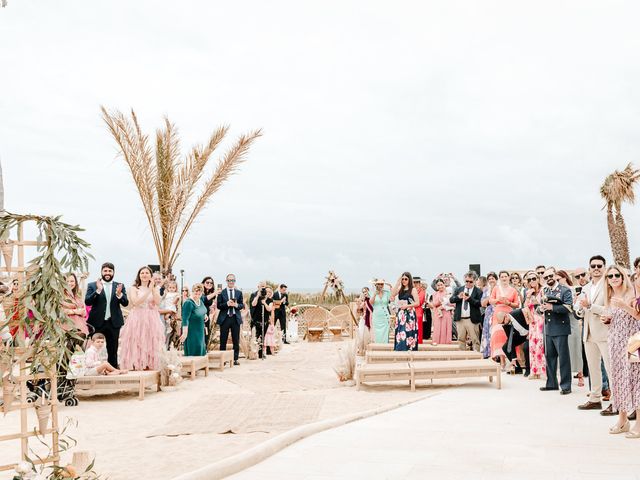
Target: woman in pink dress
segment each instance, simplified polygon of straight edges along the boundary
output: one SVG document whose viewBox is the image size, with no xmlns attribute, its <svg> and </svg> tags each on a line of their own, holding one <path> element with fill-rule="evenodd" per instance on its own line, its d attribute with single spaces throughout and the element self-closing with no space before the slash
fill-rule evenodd
<svg viewBox="0 0 640 480">
<path fill-rule="evenodd" d="M 499 279 L 498 283 L 491 293 L 489 303 L 494 306 L 493 316 L 491 324 L 491 337 L 490 341 L 491 349 L 491 357 L 500 362 L 504 368 L 506 356 L 502 350 L 502 346 L 506 343 L 507 338 L 502 325 L 498 320 L 496 314 L 499 312 L 509 313 L 515 308 L 520 307 L 519 295 L 516 289 L 509 285 L 510 277 L 509 272 L 502 270 L 499 274 Z"/>
<path fill-rule="evenodd" d="M 83 297 L 80 292 L 77 276 L 73 273 L 67 274 L 67 284 L 68 288 L 65 292 L 65 298 L 62 304 L 63 311 L 73 322 L 76 329 L 84 336 L 88 335 L 87 318 L 87 312 Z M 67 324 L 63 324 L 63 329 L 68 331 L 71 327 Z"/>
<path fill-rule="evenodd" d="M 145 266 L 138 271 L 134 284 L 129 293 L 129 302 L 132 307 L 120 335 L 120 368 L 127 370 L 158 370 L 160 353 L 164 346 L 164 335 L 163 326 L 160 320 L 158 307 L 161 301 L 160 286 L 152 286 L 152 272 L 149 267 Z"/>
<path fill-rule="evenodd" d="M 541 299 L 541 288 L 539 278 L 534 271 L 529 271 L 525 276 L 525 281 L 527 286 L 524 304 L 527 309 L 531 312 L 530 318 L 528 343 L 529 343 L 529 352 L 530 372 L 529 379 L 539 379 L 543 376 L 546 376 L 546 362 L 544 354 L 544 338 L 543 334 L 544 324 L 544 316 L 537 312 L 537 307 L 540 303 Z"/>
<path fill-rule="evenodd" d="M 428 302 L 428 307 L 432 310 L 433 332 L 432 340 L 434 345 L 441 344 L 452 344 L 452 309 L 449 300 L 450 296 L 447 291 L 443 280 L 438 279 L 436 283 L 436 291 L 433 295 L 432 302 Z"/>
<path fill-rule="evenodd" d="M 625 269 L 615 265 L 608 267 L 605 274 L 606 278 L 605 314 L 600 317 L 606 323 L 610 323 L 608 338 L 608 343 L 610 358 L 610 369 L 609 374 L 611 389 L 612 409 L 619 412 L 617 423 L 609 429 L 609 433 L 614 434 L 626 433 L 627 438 L 640 439 L 640 421 L 636 421 L 632 428 L 628 416 L 636 412 L 636 418 L 640 418 L 640 362 L 629 362 L 627 347 L 629 338 L 640 331 L 640 313 L 638 300 Z"/>
</svg>

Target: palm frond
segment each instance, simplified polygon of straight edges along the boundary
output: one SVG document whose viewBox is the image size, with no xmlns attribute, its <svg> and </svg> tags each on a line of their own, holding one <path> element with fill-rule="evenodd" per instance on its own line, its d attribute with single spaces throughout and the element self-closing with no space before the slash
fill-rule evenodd
<svg viewBox="0 0 640 480">
<path fill-rule="evenodd" d="M 606 177 L 600 189 L 600 193 L 605 202 L 605 207 L 608 210 L 614 209 L 619 212 L 623 203 L 635 204 L 635 194 L 634 189 L 640 178 L 640 170 L 634 168 L 630 162 L 622 171 L 615 170 L 613 173 Z"/>
<path fill-rule="evenodd" d="M 245 135 L 240 136 L 235 144 L 224 156 L 219 162 L 215 171 L 211 177 L 205 182 L 203 190 L 197 199 L 190 214 L 181 228 L 180 234 L 171 254 L 172 261 L 174 260 L 178 249 L 184 237 L 196 218 L 204 208 L 209 200 L 230 177 L 236 173 L 241 163 L 245 161 L 249 150 L 254 141 L 262 135 L 262 130 L 257 130 Z"/>
</svg>

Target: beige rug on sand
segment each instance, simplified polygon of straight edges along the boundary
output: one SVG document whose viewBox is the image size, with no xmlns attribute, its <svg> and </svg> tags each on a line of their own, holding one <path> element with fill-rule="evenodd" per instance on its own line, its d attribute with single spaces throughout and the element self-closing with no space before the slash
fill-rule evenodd
<svg viewBox="0 0 640 480">
<path fill-rule="evenodd" d="M 259 395 L 245 394 L 217 394 L 206 396 L 199 401 L 186 408 L 160 428 L 154 431 L 146 437 L 216 433 L 218 434 L 231 433 L 269 432 L 286 430 L 299 425 L 313 422 L 317 419 L 324 400 L 324 395 L 278 394 L 268 394 Z"/>
</svg>

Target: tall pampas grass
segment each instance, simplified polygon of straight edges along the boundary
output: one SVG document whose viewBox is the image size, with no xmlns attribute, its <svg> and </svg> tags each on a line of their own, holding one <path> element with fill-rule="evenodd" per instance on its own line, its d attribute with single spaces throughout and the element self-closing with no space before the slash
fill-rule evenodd
<svg viewBox="0 0 640 480">
<path fill-rule="evenodd" d="M 230 177 L 238 172 L 240 165 L 246 161 L 249 150 L 254 141 L 263 134 L 260 129 L 240 136 L 219 159 L 213 173 L 206 177 L 206 170 L 211 158 L 228 133 L 229 126 L 221 126 L 214 131 L 206 144 L 193 146 L 186 155 L 182 158 L 177 128 L 165 116 L 163 127 L 156 131 L 154 149 L 148 135 L 143 133 L 134 110 L 129 118 L 119 111 L 109 111 L 102 105 L 102 116 L 130 171 L 142 203 L 162 271 L 169 272 L 175 262 L 181 245 L 191 226 L 213 196 Z"/>
</svg>

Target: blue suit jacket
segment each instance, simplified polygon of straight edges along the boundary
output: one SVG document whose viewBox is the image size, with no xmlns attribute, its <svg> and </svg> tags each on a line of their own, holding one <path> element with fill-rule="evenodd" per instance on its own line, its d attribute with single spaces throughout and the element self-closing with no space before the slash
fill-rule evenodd
<svg viewBox="0 0 640 480">
<path fill-rule="evenodd" d="M 239 325 L 242 324 L 241 310 L 245 308 L 243 301 L 243 296 L 241 291 L 237 287 L 234 291 L 233 299 L 237 301 L 238 307 L 229 307 L 226 303 L 230 300 L 227 288 L 223 290 L 217 297 L 217 307 L 220 312 L 216 323 L 221 326 L 228 317 L 233 317 Z M 231 308 L 233 308 L 234 313 L 230 314 Z"/>
</svg>

